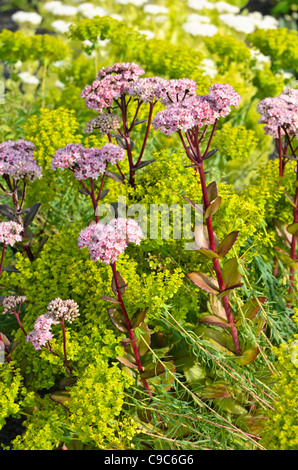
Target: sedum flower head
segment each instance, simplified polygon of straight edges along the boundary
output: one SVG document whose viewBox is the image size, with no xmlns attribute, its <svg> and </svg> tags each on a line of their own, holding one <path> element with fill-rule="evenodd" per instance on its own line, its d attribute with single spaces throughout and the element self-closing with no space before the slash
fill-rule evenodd
<svg viewBox="0 0 298 470">
<path fill-rule="evenodd" d="M 165 105 L 169 105 L 175 103 L 180 102 L 187 98 L 191 96 L 196 96 L 196 91 L 197 85 L 195 81 L 187 78 L 181 79 L 171 79 L 167 81 L 163 80 L 159 87 L 160 99 L 161 103 Z"/>
<path fill-rule="evenodd" d="M 22 240 L 22 239 L 21 233 L 23 232 L 23 228 L 21 224 L 16 223 L 18 222 L 11 221 L 7 221 L 9 222 L 1 222 L 0 225 L 0 243 L 5 243 L 5 245 L 9 245 L 13 246 L 16 243 Z"/>
<path fill-rule="evenodd" d="M 209 94 L 205 95 L 205 99 L 209 102 L 214 110 L 219 113 L 219 116 L 224 117 L 228 115 L 231 111 L 231 106 L 237 108 L 241 99 L 240 95 L 235 91 L 233 87 L 227 84 L 215 83 L 209 87 Z"/>
<path fill-rule="evenodd" d="M 257 110 L 262 115 L 258 123 L 265 124 L 264 129 L 265 133 L 278 138 L 278 129 L 281 128 L 281 134 L 285 133 L 282 128 L 286 128 L 290 135 L 297 134 L 298 130 L 298 89 L 286 89 L 277 97 L 269 97 L 259 102 Z"/>
<path fill-rule="evenodd" d="M 94 261 L 99 261 L 106 264 L 116 263 L 121 253 L 123 253 L 129 243 L 140 244 L 143 234 L 141 229 L 137 222 L 133 219 L 119 218 L 111 220 L 107 225 L 99 223 L 95 225 L 92 225 L 81 231 L 78 240 L 78 245 L 80 248 L 85 247 L 89 248 L 90 258 Z"/>
<path fill-rule="evenodd" d="M 32 344 L 36 350 L 41 350 L 42 346 L 46 346 L 47 343 L 53 339 L 53 334 L 51 330 L 52 325 L 57 323 L 54 318 L 47 315 L 48 314 L 44 314 L 39 316 L 36 321 L 34 325 L 34 329 L 27 335 L 26 340 Z"/>
<path fill-rule="evenodd" d="M 57 297 L 56 299 L 50 302 L 47 307 L 47 315 L 52 318 L 57 322 L 64 320 L 68 322 L 68 323 L 72 323 L 74 319 L 80 315 L 79 311 L 79 307 L 77 303 L 71 299 L 69 299 L 64 301 Z"/>
<path fill-rule="evenodd" d="M 100 134 L 105 135 L 111 132 L 112 132 L 116 131 L 119 127 L 121 122 L 121 120 L 119 116 L 115 114 L 110 114 L 106 112 L 102 112 L 88 122 L 86 126 L 85 131 L 87 134 L 92 133 L 94 129 L 98 129 L 100 133 Z"/>
<path fill-rule="evenodd" d="M 156 76 L 158 77 L 152 77 L 140 78 L 136 81 L 131 84 L 128 90 L 128 94 L 138 99 L 139 100 L 147 103 L 151 103 L 160 99 L 162 90 L 166 85 L 166 80 L 162 79 L 163 78 Z"/>
<path fill-rule="evenodd" d="M 31 181 L 41 177 L 42 171 L 41 167 L 35 162 L 33 154 L 35 147 L 32 142 L 21 139 L 17 141 L 13 141 L 9 140 L 0 144 L 0 175 L 4 175 L 6 174 L 16 179 L 25 179 Z"/>
<path fill-rule="evenodd" d="M 134 63 L 117 63 L 112 66 L 101 69 L 96 79 L 91 85 L 87 85 L 81 92 L 81 97 L 85 99 L 85 103 L 88 108 L 96 110 L 100 112 L 105 108 L 111 107 L 114 99 L 118 99 L 125 93 L 127 93 L 132 82 L 136 81 L 140 75 L 144 74 L 145 72 L 141 67 Z"/>
<path fill-rule="evenodd" d="M 8 313 L 9 314 L 13 314 L 16 309 L 22 304 L 27 300 L 26 297 L 27 296 L 6 296 L 3 301 L 2 304 L 4 308 L 2 314 L 4 315 Z"/>
</svg>

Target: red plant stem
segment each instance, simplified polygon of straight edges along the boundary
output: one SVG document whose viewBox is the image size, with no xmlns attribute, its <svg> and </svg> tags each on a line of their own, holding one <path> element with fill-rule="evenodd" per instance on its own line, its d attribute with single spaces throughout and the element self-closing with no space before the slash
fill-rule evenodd
<svg viewBox="0 0 298 470">
<path fill-rule="evenodd" d="M 16 210 L 19 211 L 20 209 L 20 207 L 18 202 L 17 193 L 16 195 L 17 190 L 15 189 L 12 193 L 12 200 Z M 34 256 L 32 252 L 29 244 L 25 244 L 27 245 L 24 245 L 24 250 L 25 250 L 30 261 L 33 262 L 34 260 Z M 25 238 L 26 238 L 26 230 L 24 226 L 23 220 L 20 214 L 18 217 L 18 222 L 23 228 L 22 236 Z M 23 200 L 22 203 L 23 205 Z"/>
<path fill-rule="evenodd" d="M 96 204 L 98 204 L 98 202 L 100 199 L 103 188 L 104 183 L 106 174 L 106 172 L 104 172 L 101 182 L 101 183 L 98 195 L 96 199 Z"/>
<path fill-rule="evenodd" d="M 140 154 L 135 166 L 138 166 L 140 163 L 143 156 L 143 155 L 148 138 L 151 124 L 153 111 L 154 105 L 156 103 L 150 103 L 149 115 L 148 118 L 146 131 L 143 143 Z"/>
<path fill-rule="evenodd" d="M 0 277 L 2 272 L 4 259 L 5 254 L 6 244 L 5 242 L 3 243 L 2 252 L 0 264 Z"/>
<path fill-rule="evenodd" d="M 131 342 L 134 353 L 135 358 L 139 373 L 142 374 L 144 371 L 142 367 L 139 352 L 136 343 L 131 323 L 125 308 L 117 275 L 116 263 L 111 263 L 111 265 L 117 290 L 117 294 L 120 305 L 125 321 L 129 336 L 132 342 Z M 142 379 L 143 384 L 145 389 L 147 390 L 150 395 L 152 395 L 149 385 L 146 379 Z"/>
<path fill-rule="evenodd" d="M 236 354 L 241 355 L 241 350 L 238 336 L 237 329 L 234 325 L 234 319 L 229 302 L 228 297 L 224 296 L 222 299 L 222 303 L 226 313 L 227 319 L 231 326 L 230 328 Z M 204 163 L 200 162 L 198 167 L 199 171 L 204 203 L 206 210 L 209 205 L 206 182 L 203 168 L 203 164 Z M 223 291 L 225 288 L 218 258 L 214 258 L 212 259 L 220 291 Z M 206 222 L 211 250 L 216 252 L 214 233 L 212 224 L 212 220 L 211 216 L 206 218 Z"/>
<path fill-rule="evenodd" d="M 90 178 L 91 191 L 90 194 L 92 201 L 94 212 L 95 220 L 97 224 L 99 221 L 99 217 L 97 213 L 97 206 L 98 204 L 95 195 L 94 189 L 94 185 L 93 178 Z"/>
<path fill-rule="evenodd" d="M 17 320 L 18 324 L 20 328 L 26 337 L 27 335 L 27 334 L 25 330 L 22 325 L 20 320 L 19 317 L 21 305 L 20 303 L 19 308 L 17 313 L 15 309 L 14 311 L 14 314 Z"/>
<path fill-rule="evenodd" d="M 279 125 L 278 128 L 278 144 L 279 162 L 279 176 L 282 177 L 284 176 L 284 164 L 282 156 L 283 154 L 282 140 L 281 133 L 281 129 Z"/>
<path fill-rule="evenodd" d="M 68 363 L 67 362 L 67 357 L 66 344 L 66 340 L 65 325 L 64 318 L 62 318 L 61 323 L 63 335 L 63 343 L 64 359 L 64 364 Z"/>
</svg>

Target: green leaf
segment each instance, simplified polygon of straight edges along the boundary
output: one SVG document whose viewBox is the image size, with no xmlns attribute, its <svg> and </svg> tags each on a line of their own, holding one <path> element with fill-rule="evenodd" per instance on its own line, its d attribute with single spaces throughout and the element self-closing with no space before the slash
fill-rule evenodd
<svg viewBox="0 0 298 470">
<path fill-rule="evenodd" d="M 223 266 L 222 271 L 222 275 L 224 284 L 226 288 L 240 283 L 241 279 L 241 276 L 238 270 L 238 262 L 237 258 L 234 257 L 226 261 Z"/>
<path fill-rule="evenodd" d="M 116 308 L 108 308 L 108 313 L 111 320 L 114 325 L 119 331 L 126 332 L 128 331 L 127 328 L 126 324 L 122 311 Z"/>
<path fill-rule="evenodd" d="M 243 366 L 248 364 L 254 361 L 257 356 L 258 356 L 259 352 L 259 348 L 257 347 L 252 347 L 242 352 L 241 356 L 235 356 L 234 359 L 237 363 Z"/>
<path fill-rule="evenodd" d="M 210 242 L 208 230 L 206 224 L 199 224 L 195 227 L 194 232 L 194 236 L 195 244 L 199 249 L 210 250 Z M 217 249 L 219 244 L 219 241 L 215 233 L 213 232 L 215 248 Z"/>
<path fill-rule="evenodd" d="M 133 329 L 139 326 L 140 324 L 144 322 L 148 309 L 147 307 L 145 310 L 139 309 L 133 316 L 131 320 L 131 325 Z"/>
<path fill-rule="evenodd" d="M 184 375 L 192 390 L 196 392 L 203 387 L 201 386 L 204 385 L 205 379 L 207 375 L 205 368 L 202 364 L 196 362 L 190 367 L 186 367 L 183 371 Z"/>
<path fill-rule="evenodd" d="M 296 235 L 298 231 L 298 222 L 294 223 L 293 223 L 287 226 L 287 229 L 288 233 L 293 234 L 291 235 Z"/>
<path fill-rule="evenodd" d="M 252 299 L 245 303 L 243 307 L 241 308 L 244 318 L 249 320 L 253 320 L 259 312 L 261 308 L 262 305 L 267 301 L 267 297 L 258 297 L 253 299 Z M 242 324 L 242 315 L 240 314 L 235 317 L 235 326 L 241 326 Z"/>
<path fill-rule="evenodd" d="M 119 287 L 119 289 L 122 295 L 125 294 L 127 286 L 126 282 L 118 271 L 116 271 L 117 279 Z M 114 294 L 117 295 L 118 295 L 118 291 L 116 281 L 114 276 L 113 275 L 112 282 L 112 287 L 111 285 Z"/>
<path fill-rule="evenodd" d="M 273 220 L 277 234 L 283 243 L 289 248 L 291 247 L 292 236 L 287 230 L 287 224 L 279 219 L 275 218 Z"/>
<path fill-rule="evenodd" d="M 218 283 L 216 279 L 203 273 L 192 272 L 187 274 L 187 277 L 196 285 L 200 288 L 209 293 L 214 294 L 218 294 L 219 290 L 219 288 Z"/>
<path fill-rule="evenodd" d="M 212 181 L 207 187 L 207 192 L 209 204 L 213 202 L 214 200 L 218 198 L 218 190 L 217 185 L 215 181 Z"/>
<path fill-rule="evenodd" d="M 220 208 L 222 200 L 221 196 L 219 196 L 209 205 L 204 214 L 204 216 L 206 219 L 210 217 L 215 214 L 218 209 Z"/>
<path fill-rule="evenodd" d="M 152 367 L 150 369 L 146 370 L 142 373 L 140 375 L 142 379 L 146 379 L 155 377 L 163 373 L 164 373 L 165 369 L 163 365 L 159 362 L 157 363 L 153 363 L 148 367 Z"/>
<path fill-rule="evenodd" d="M 204 400 L 212 400 L 226 397 L 227 398 L 232 396 L 232 392 L 231 391 L 225 383 L 220 383 L 222 382 L 216 383 L 216 382 L 206 386 L 201 393 L 201 398 Z"/>
<path fill-rule="evenodd" d="M 228 287 L 229 288 L 225 289 L 218 294 L 218 298 L 220 299 L 226 296 L 227 296 L 235 289 L 242 287 L 243 284 L 241 283 Z"/>
<path fill-rule="evenodd" d="M 135 362 L 134 356 L 129 354 L 130 353 L 127 353 L 122 356 L 118 356 L 116 359 L 122 364 L 130 369 L 138 369 L 138 368 Z"/>
<path fill-rule="evenodd" d="M 136 339 L 136 343 L 139 351 L 140 356 L 141 356 L 145 355 L 148 350 L 148 348 L 147 344 L 150 345 L 151 341 L 151 336 L 149 328 L 145 323 L 143 323 L 134 329 L 134 335 Z"/>
<path fill-rule="evenodd" d="M 5 204 L 0 204 L 0 214 L 4 216 L 6 218 L 11 221 L 13 221 L 17 222 L 17 217 L 16 217 L 14 208 L 11 207 Z"/>
<path fill-rule="evenodd" d="M 218 316 L 211 315 L 207 315 L 201 318 L 200 319 L 200 323 L 205 324 L 222 327 L 231 327 L 231 324 L 230 324 L 226 321 L 222 319 L 222 320 L 217 317 Z"/>
<path fill-rule="evenodd" d="M 297 269 L 297 265 L 295 261 L 283 250 L 277 247 L 274 247 L 274 248 L 277 252 L 277 257 L 290 268 Z"/>
<path fill-rule="evenodd" d="M 243 407 L 242 407 L 238 401 L 231 397 L 223 397 L 225 398 L 220 398 L 216 400 L 216 404 L 219 410 L 224 411 L 230 414 L 240 415 L 247 414 L 248 414 L 248 411 Z"/>
<path fill-rule="evenodd" d="M 229 356 L 233 356 L 235 353 L 234 346 L 232 338 L 230 334 L 227 330 L 217 330 L 213 328 L 209 328 L 205 326 L 195 328 L 195 332 L 196 334 L 207 340 L 222 352 Z"/>
<path fill-rule="evenodd" d="M 182 195 L 182 196 L 191 206 L 195 211 L 202 215 L 203 215 L 203 211 L 200 205 L 199 205 L 195 203 L 189 198 L 186 196 Z"/>
<path fill-rule="evenodd" d="M 102 296 L 101 299 L 107 301 L 118 304 L 120 304 L 120 301 L 112 297 L 108 296 Z"/>
<path fill-rule="evenodd" d="M 211 250 L 205 249 L 198 249 L 197 251 L 203 255 L 204 256 L 208 258 L 208 259 L 219 258 L 218 254 L 215 252 Z"/>
<path fill-rule="evenodd" d="M 54 401 L 61 404 L 62 406 L 67 407 L 68 404 L 70 400 L 70 392 L 66 391 L 57 391 L 51 394 L 50 393 L 50 398 Z"/>
<path fill-rule="evenodd" d="M 230 233 L 219 243 L 219 245 L 217 251 L 218 254 L 220 258 L 223 258 L 230 250 L 234 244 L 238 237 L 239 233 L 239 231 L 234 231 Z"/>
<path fill-rule="evenodd" d="M 210 294 L 209 297 L 209 302 L 207 303 L 209 312 L 216 316 L 226 321 L 227 321 L 226 313 L 221 301 L 222 300 L 219 300 L 217 295 Z"/>
<path fill-rule="evenodd" d="M 107 195 L 109 193 L 110 189 L 106 189 L 102 191 L 100 195 L 99 200 L 103 200 Z"/>
</svg>

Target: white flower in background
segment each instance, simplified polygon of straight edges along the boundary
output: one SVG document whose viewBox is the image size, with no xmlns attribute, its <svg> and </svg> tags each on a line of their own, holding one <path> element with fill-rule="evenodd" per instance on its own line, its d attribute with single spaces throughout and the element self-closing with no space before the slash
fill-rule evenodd
<svg viewBox="0 0 298 470">
<path fill-rule="evenodd" d="M 138 32 L 141 34 L 145 35 L 148 40 L 152 39 L 156 36 L 155 35 L 152 31 L 148 30 L 139 30 Z"/>
<path fill-rule="evenodd" d="M 242 32 L 248 34 L 254 32 L 257 28 L 262 29 L 274 29 L 278 27 L 278 21 L 274 18 L 268 15 L 264 16 L 258 12 L 254 12 L 247 15 L 235 15 L 231 13 L 223 14 L 219 15 L 219 19 L 228 26 L 239 32 Z"/>
<path fill-rule="evenodd" d="M 144 12 L 145 13 L 153 15 L 165 15 L 169 12 L 168 8 L 163 6 L 151 4 L 146 4 L 148 5 L 145 5 L 143 10 Z"/>
<path fill-rule="evenodd" d="M 211 22 L 210 17 L 197 14 L 189 14 L 187 18 L 187 23 L 209 23 Z"/>
<path fill-rule="evenodd" d="M 56 32 L 59 33 L 63 34 L 69 31 L 69 26 L 70 28 L 71 23 L 63 21 L 64 20 L 55 20 L 55 21 L 51 23 L 51 25 Z"/>
<path fill-rule="evenodd" d="M 83 16 L 89 19 L 91 19 L 95 17 L 95 16 L 99 16 L 102 17 L 108 15 L 109 13 L 107 10 L 101 7 L 97 7 L 92 4 L 88 2 L 79 5 L 78 10 Z"/>
<path fill-rule="evenodd" d="M 239 13 L 240 9 L 237 6 L 233 5 L 230 4 L 224 1 L 218 1 L 213 4 L 213 8 L 217 10 L 220 13 L 230 13 L 235 14 Z"/>
<path fill-rule="evenodd" d="M 32 75 L 28 72 L 22 72 L 18 74 L 19 77 L 24 84 L 37 85 L 39 84 L 39 79 L 33 75 Z"/>
<path fill-rule="evenodd" d="M 256 30 L 255 29 L 255 25 L 253 19 L 247 15 L 248 16 L 237 15 L 226 13 L 227 14 L 223 14 L 219 15 L 219 18 L 224 24 L 238 32 L 242 32 L 247 34 L 251 33 Z"/>
<path fill-rule="evenodd" d="M 43 6 L 44 9 L 55 16 L 73 16 L 77 14 L 77 7 L 70 5 L 62 4 L 62 2 L 58 0 L 54 0 L 46 3 Z"/>
<path fill-rule="evenodd" d="M 271 62 L 271 58 L 268 56 L 266 56 L 263 54 L 257 49 L 255 49 L 251 48 L 250 51 L 252 59 L 256 61 L 256 67 L 258 68 L 262 68 L 265 63 L 269 63 Z"/>
<path fill-rule="evenodd" d="M 110 17 L 118 21 L 124 21 L 123 15 L 122 17 L 120 14 L 109 14 Z"/>
<path fill-rule="evenodd" d="M 37 26 L 42 22 L 42 16 L 35 12 L 31 12 L 19 11 L 15 13 L 14 13 L 11 18 L 15 23 L 20 24 L 28 23 L 32 25 Z"/>
<path fill-rule="evenodd" d="M 212 3 L 206 0 L 188 0 L 188 6 L 193 9 L 197 10 L 210 9 L 214 9 L 214 3 Z"/>
<path fill-rule="evenodd" d="M 63 90 L 65 88 L 65 84 L 59 80 L 56 80 L 55 85 L 56 88 Z"/>
<path fill-rule="evenodd" d="M 215 62 L 211 59 L 207 59 L 207 58 L 202 60 L 202 67 L 204 71 L 204 75 L 208 75 L 209 77 L 214 78 L 217 74 L 217 70 Z"/>
<path fill-rule="evenodd" d="M 212 24 L 208 24 L 191 22 L 190 23 L 186 23 L 182 25 L 182 28 L 185 32 L 194 36 L 209 36 L 209 37 L 213 36 L 218 32 L 218 28 L 214 25 Z"/>
<path fill-rule="evenodd" d="M 132 4 L 138 7 L 139 6 L 143 6 L 149 0 L 115 0 L 117 4 L 125 5 L 130 4 Z"/>
</svg>

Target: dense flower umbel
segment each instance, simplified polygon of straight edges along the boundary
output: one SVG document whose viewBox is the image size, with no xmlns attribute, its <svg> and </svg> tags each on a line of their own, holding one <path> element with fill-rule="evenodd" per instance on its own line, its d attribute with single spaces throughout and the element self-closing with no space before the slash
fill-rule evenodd
<svg viewBox="0 0 298 470">
<path fill-rule="evenodd" d="M 42 346 L 46 346 L 47 343 L 53 339 L 53 334 L 51 331 L 52 326 L 58 324 L 63 320 L 69 322 L 67 323 L 72 323 L 73 320 L 79 316 L 79 308 L 77 303 L 70 299 L 64 301 L 59 298 L 57 298 L 50 302 L 47 307 L 47 313 L 42 315 L 38 317 L 34 325 L 34 329 L 27 335 L 26 340 L 32 344 L 36 350 L 40 350 Z"/>
<path fill-rule="evenodd" d="M 139 100 L 147 103 L 151 103 L 156 101 L 160 99 L 162 92 L 166 86 L 167 81 L 159 77 L 148 77 L 146 78 L 140 78 L 136 81 L 131 84 L 128 90 L 128 94 Z"/>
<path fill-rule="evenodd" d="M 145 72 L 141 67 L 133 63 L 117 63 L 110 67 L 104 68 L 100 71 L 96 80 L 91 85 L 87 85 L 81 93 L 81 97 L 85 99 L 85 103 L 88 108 L 96 110 L 100 112 L 105 108 L 111 107 L 114 99 L 120 98 L 123 94 L 128 92 L 131 83 L 137 80 L 139 76 L 144 74 Z"/>
<path fill-rule="evenodd" d="M 101 149 L 93 148 L 85 148 L 80 144 L 67 144 L 64 148 L 57 150 L 52 160 L 51 168 L 54 170 L 58 168 L 68 168 L 73 170 L 75 177 L 79 180 L 90 178 L 90 177 L 96 179 L 105 172 L 108 162 L 113 164 L 123 159 L 125 155 L 124 150 L 120 147 L 111 143 L 104 145 Z"/>
<path fill-rule="evenodd" d="M 54 318 L 45 314 L 38 317 L 34 325 L 34 329 L 27 335 L 26 340 L 32 344 L 36 350 L 41 350 L 42 346 L 46 346 L 47 343 L 53 339 L 53 334 L 51 330 L 52 325 L 58 323 Z"/>
<path fill-rule="evenodd" d="M 257 108 L 261 116 L 259 123 L 265 124 L 264 129 L 266 134 L 278 137 L 278 128 L 286 128 L 288 133 L 291 135 L 298 133 L 298 89 L 287 89 L 282 92 L 280 96 L 271 98 L 272 97 L 266 98 L 259 103 Z M 281 129 L 281 134 L 285 133 L 283 129 Z"/>
<path fill-rule="evenodd" d="M 16 179 L 24 179 L 32 181 L 42 176 L 42 169 L 34 160 L 33 152 L 35 149 L 34 143 L 21 139 L 17 141 L 7 141 L 0 144 L 0 175 L 6 174 Z"/>
<path fill-rule="evenodd" d="M 47 315 L 54 318 L 54 320 L 59 321 L 64 320 L 68 322 L 68 323 L 72 323 L 74 319 L 80 315 L 79 310 L 78 304 L 74 301 L 70 299 L 64 301 L 60 298 L 56 298 L 56 299 L 50 302 L 47 308 Z"/>
<path fill-rule="evenodd" d="M 81 248 L 85 247 L 89 248 L 90 258 L 94 261 L 99 261 L 106 264 L 110 264 L 116 262 L 120 254 L 124 252 L 128 244 L 131 243 L 140 244 L 143 234 L 141 229 L 137 222 L 133 219 L 118 218 L 112 220 L 106 225 L 99 223 L 95 225 L 92 225 L 81 231 L 78 240 L 78 246 Z"/>
<path fill-rule="evenodd" d="M 104 112 L 99 114 L 95 118 L 91 119 L 87 124 L 85 130 L 86 133 L 92 133 L 96 128 L 101 133 L 99 134 L 105 135 L 107 134 L 115 131 L 120 127 L 121 119 L 118 115 L 114 114 L 109 114 L 108 112 Z"/>
<path fill-rule="evenodd" d="M 26 301 L 26 296 L 6 296 L 3 301 L 2 304 L 4 308 L 2 312 L 3 315 L 8 314 L 14 314 L 14 313 L 18 307 Z"/>
<path fill-rule="evenodd" d="M 153 129 L 157 131 L 158 127 L 164 134 L 169 135 L 181 130 L 186 131 L 195 127 L 200 127 L 214 123 L 220 116 L 225 116 L 231 112 L 231 106 L 237 107 L 241 98 L 239 94 L 230 86 L 225 84 L 214 84 L 209 89 L 209 94 L 202 96 L 189 96 L 178 102 L 167 106 L 166 108 L 158 113 L 153 120 Z M 194 89 L 190 89 L 190 93 L 193 93 Z"/>
<path fill-rule="evenodd" d="M 167 81 L 165 80 L 160 84 L 159 89 L 160 99 L 161 103 L 165 105 L 169 105 L 173 103 L 177 103 L 182 101 L 186 98 L 196 95 L 196 90 L 197 86 L 196 82 L 190 79 L 185 78 L 183 79 L 171 79 Z"/>
<path fill-rule="evenodd" d="M 5 243 L 5 245 L 9 245 L 13 246 L 16 243 L 22 240 L 22 238 L 21 234 L 23 231 L 23 227 L 19 224 L 13 221 L 10 221 L 6 222 L 1 222 L 0 225 L 0 243 Z"/>
</svg>

